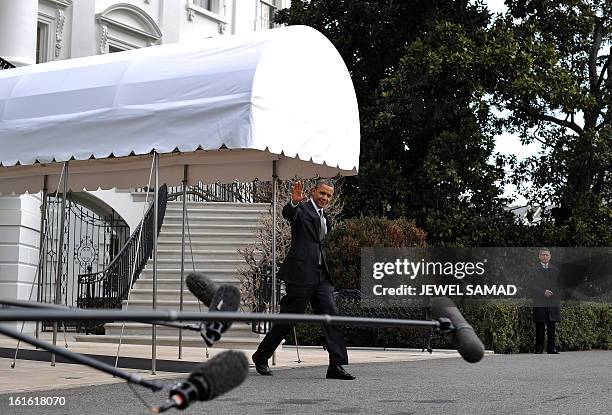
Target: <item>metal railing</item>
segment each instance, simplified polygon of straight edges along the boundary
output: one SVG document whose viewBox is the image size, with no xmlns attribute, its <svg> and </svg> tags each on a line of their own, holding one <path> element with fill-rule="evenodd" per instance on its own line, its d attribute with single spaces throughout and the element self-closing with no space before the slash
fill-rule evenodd
<svg viewBox="0 0 612 415">
<path fill-rule="evenodd" d="M 271 202 L 271 195 L 268 188 L 267 182 L 255 181 L 251 182 L 246 182 L 218 183 L 207 184 L 200 182 L 196 185 L 188 186 L 186 190 L 186 201 L 195 202 L 227 202 L 250 203 L 256 203 L 260 202 L 267 203 Z M 168 188 L 168 200 L 182 200 L 182 186 L 173 186 Z M 150 189 L 145 188 L 135 190 L 139 192 L 145 192 Z"/>
<path fill-rule="evenodd" d="M 77 306 L 78 296 L 78 275 L 85 273 L 92 274 L 104 270 L 120 251 L 130 237 L 130 228 L 116 211 L 102 211 L 95 207 L 80 193 L 69 192 L 65 197 L 61 194 L 47 194 L 41 242 L 41 262 L 39 268 L 38 300 L 47 303 L 62 304 L 71 307 Z M 65 330 L 77 330 L 75 322 L 65 322 Z M 43 331 L 52 328 L 53 322 L 44 321 L 42 325 Z"/>
<path fill-rule="evenodd" d="M 268 313 L 272 312 L 272 275 L 271 270 L 260 272 L 253 275 L 254 304 L 252 304 L 253 312 L 259 312 Z M 253 333 L 265 334 L 271 329 L 271 323 L 264 321 L 251 322 Z M 281 288 L 281 281 L 277 279 L 277 283 L 276 292 L 280 294 Z M 277 298 L 280 296 L 277 293 Z"/>
<path fill-rule="evenodd" d="M 150 205 L 143 220 L 137 227 L 119 253 L 105 269 L 99 272 L 82 274 L 78 276 L 78 292 L 77 307 L 82 308 L 103 308 L 112 309 L 121 307 L 123 300 L 127 299 L 130 288 L 139 277 L 153 251 L 153 238 L 154 204 Z M 159 234 L 163 221 L 166 209 L 168 190 L 164 184 L 159 190 L 157 234 Z M 84 323 L 84 331 L 90 331 L 103 325 L 103 322 Z M 144 228 L 138 244 L 140 230 L 144 222 Z M 135 269 L 133 278 L 130 278 L 133 269 Z"/>
</svg>

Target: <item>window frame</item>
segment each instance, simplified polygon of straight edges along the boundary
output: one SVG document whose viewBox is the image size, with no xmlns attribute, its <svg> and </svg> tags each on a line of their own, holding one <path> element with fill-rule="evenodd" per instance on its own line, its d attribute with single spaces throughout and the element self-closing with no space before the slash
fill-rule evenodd
<svg viewBox="0 0 612 415">
<path fill-rule="evenodd" d="M 36 63 L 42 63 L 49 62 L 54 60 L 55 39 L 56 25 L 56 18 L 48 14 L 39 11 L 37 22 L 37 38 Z"/>
</svg>

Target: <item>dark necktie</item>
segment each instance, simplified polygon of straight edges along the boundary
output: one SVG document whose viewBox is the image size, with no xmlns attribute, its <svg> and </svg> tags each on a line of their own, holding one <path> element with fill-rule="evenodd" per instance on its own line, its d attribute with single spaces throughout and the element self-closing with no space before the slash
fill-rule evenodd
<svg viewBox="0 0 612 415">
<path fill-rule="evenodd" d="M 326 233 L 326 228 L 322 209 L 319 209 L 320 223 L 319 238 L 321 242 L 324 240 Z"/>
</svg>

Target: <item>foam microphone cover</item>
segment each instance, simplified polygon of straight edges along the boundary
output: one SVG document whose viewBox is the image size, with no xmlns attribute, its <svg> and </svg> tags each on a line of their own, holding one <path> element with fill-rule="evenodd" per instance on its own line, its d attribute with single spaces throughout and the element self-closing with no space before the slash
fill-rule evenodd
<svg viewBox="0 0 612 415">
<path fill-rule="evenodd" d="M 188 275 L 186 279 L 187 286 L 189 290 L 194 296 L 208 307 L 210 307 L 210 305 L 217 289 L 216 285 L 211 279 L 207 277 L 203 274 L 198 272 L 193 272 Z"/>
<path fill-rule="evenodd" d="M 218 288 L 209 306 L 209 312 L 213 312 L 217 311 L 224 312 L 233 312 L 238 311 L 240 304 L 240 291 L 236 286 L 225 284 Z M 232 323 L 229 321 L 224 323 L 224 331 L 230 327 Z"/>
<path fill-rule="evenodd" d="M 481 360 L 484 355 L 485 347 L 474 331 L 472 327 L 461 314 L 453 301 L 445 297 L 432 299 L 432 313 L 435 318 L 445 317 L 449 319 L 455 328 L 453 335 L 453 345 L 464 359 L 468 362 L 475 363 Z"/>
<path fill-rule="evenodd" d="M 239 386 L 247 377 L 249 369 L 249 363 L 244 353 L 233 350 L 229 350 L 215 356 L 208 361 L 195 367 L 190 374 L 188 381 L 193 381 L 202 382 L 207 386 L 203 392 L 199 399 L 205 401 L 213 399 Z"/>
</svg>

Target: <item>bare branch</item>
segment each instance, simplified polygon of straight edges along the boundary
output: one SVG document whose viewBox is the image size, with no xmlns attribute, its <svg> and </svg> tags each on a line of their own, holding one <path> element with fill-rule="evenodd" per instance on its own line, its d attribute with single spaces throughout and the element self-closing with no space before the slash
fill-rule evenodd
<svg viewBox="0 0 612 415">
<path fill-rule="evenodd" d="M 596 88 L 598 89 L 600 88 L 605 76 L 606 72 L 610 66 L 611 62 L 612 48 L 609 54 L 607 55 L 608 57 L 600 73 L 596 84 Z"/>
<path fill-rule="evenodd" d="M 578 125 L 574 122 L 563 120 L 558 119 L 555 117 L 544 114 L 541 114 L 536 117 L 543 121 L 547 121 L 572 130 L 580 135 L 583 133 L 583 129 Z"/>
<path fill-rule="evenodd" d="M 602 24 L 600 20 L 598 20 L 594 30 L 593 37 L 593 41 L 589 55 L 589 82 L 591 93 L 598 94 L 596 89 L 597 83 L 596 79 L 598 78 L 597 69 L 597 60 L 598 54 L 601 48 L 602 38 Z"/>
</svg>

